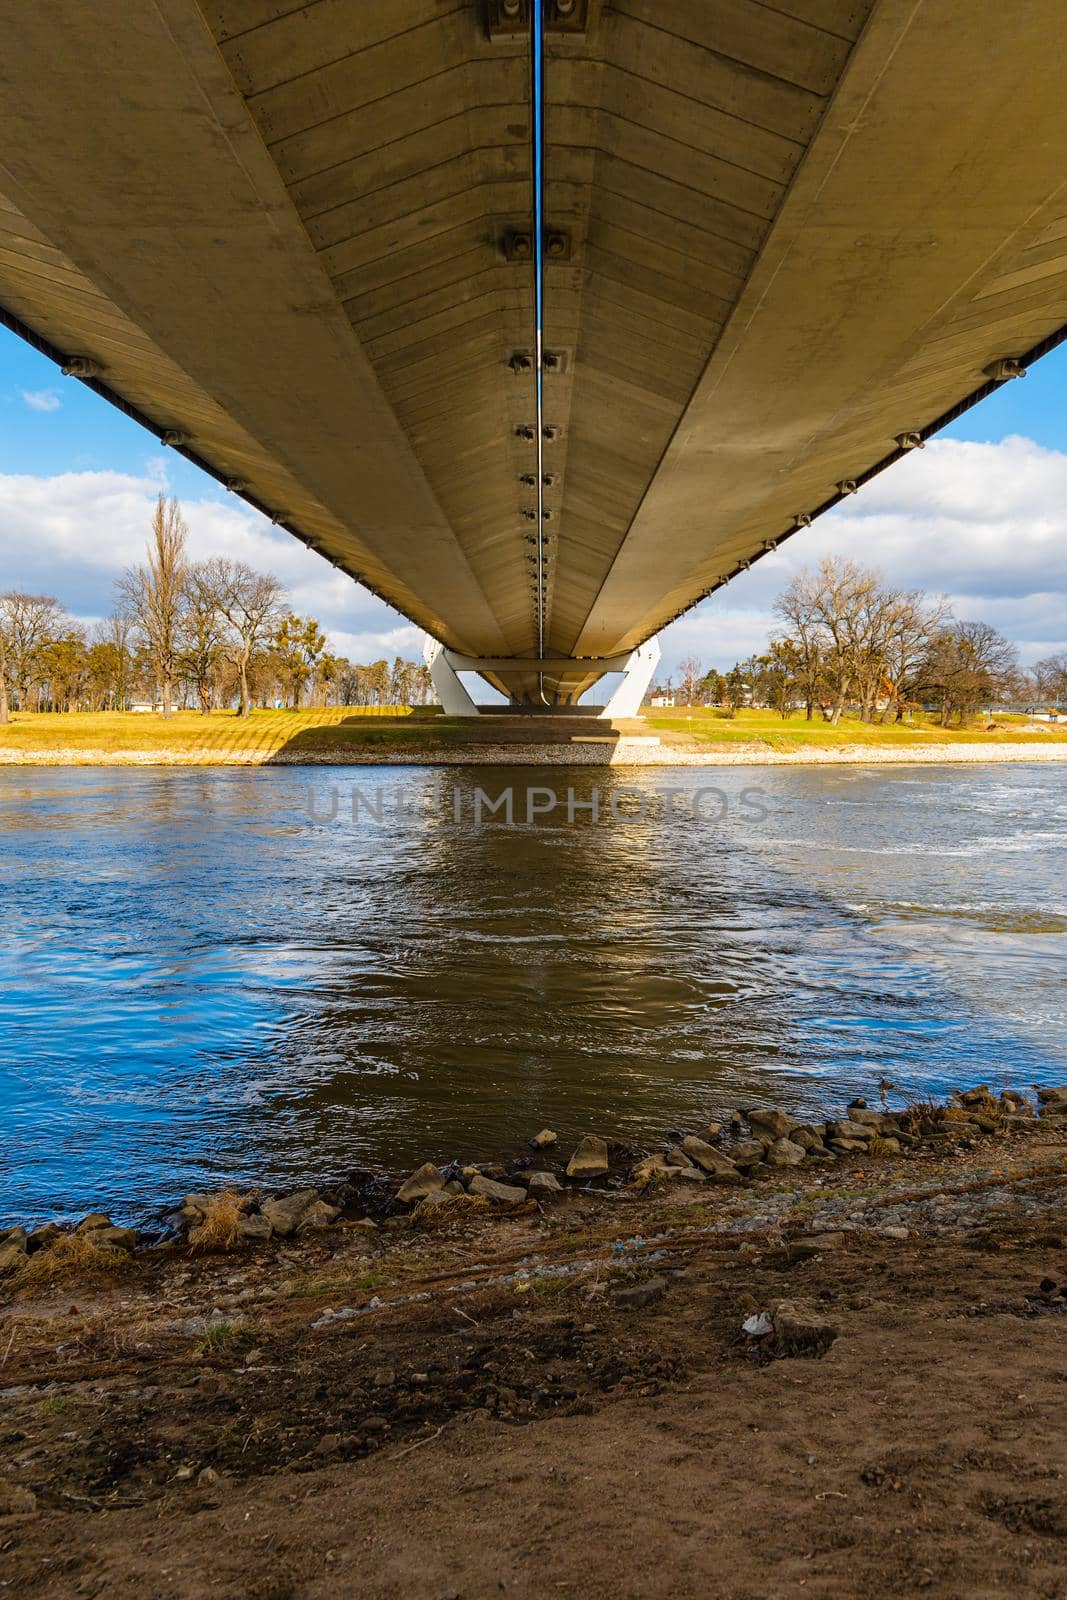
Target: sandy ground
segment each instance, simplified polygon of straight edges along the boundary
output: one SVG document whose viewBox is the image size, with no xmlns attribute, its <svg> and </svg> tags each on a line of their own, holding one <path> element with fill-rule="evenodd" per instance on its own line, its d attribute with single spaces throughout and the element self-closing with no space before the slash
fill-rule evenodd
<svg viewBox="0 0 1067 1600">
<path fill-rule="evenodd" d="M 161 1255 L 109 1286 L 64 1285 L 36 1295 L 7 1293 L 1 1321 L 0 1591 L 29 1599 L 168 1597 L 183 1600 L 378 1600 L 560 1596 L 756 1600 L 788 1596 L 1064 1597 L 1067 1585 L 1067 1133 L 1048 1127 L 1033 1135 L 987 1139 L 966 1153 L 869 1161 L 852 1173 L 792 1176 L 739 1189 L 676 1188 L 652 1198 L 580 1192 L 546 1213 L 531 1204 L 500 1219 L 470 1210 L 434 1227 L 340 1228 L 252 1256 Z M 837 1330 L 833 1343 L 780 1351 L 740 1333 L 744 1317 L 785 1300 Z"/>
</svg>

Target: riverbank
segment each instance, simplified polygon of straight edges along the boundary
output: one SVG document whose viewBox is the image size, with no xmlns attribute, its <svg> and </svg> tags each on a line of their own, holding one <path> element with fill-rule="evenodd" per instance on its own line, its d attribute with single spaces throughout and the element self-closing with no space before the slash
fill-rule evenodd
<svg viewBox="0 0 1067 1600">
<path fill-rule="evenodd" d="M 36 1600 L 87 1593 L 186 1600 L 404 1600 L 413 1592 L 472 1600 L 560 1592 L 623 1600 L 803 1593 L 822 1597 L 1052 1595 L 1062 1586 L 1067 1535 L 1067 1453 L 1062 1426 L 1062 1343 L 1067 1302 L 1067 1123 L 1061 1091 L 1040 1117 L 978 1101 L 929 1122 L 961 1133 L 884 1152 L 890 1134 L 875 1133 L 832 1163 L 806 1157 L 735 1184 L 684 1172 L 634 1185 L 634 1155 L 612 1150 L 608 1173 L 573 1181 L 561 1197 L 406 1202 L 373 1222 L 359 1216 L 229 1251 L 187 1239 L 137 1256 L 115 1275 L 8 1285 L 0 1328 L 6 1426 L 0 1441 L 1 1538 L 11 1587 Z M 772 1151 L 774 1127 L 756 1121 L 704 1144 L 722 1161 L 751 1140 Z M 569 1183 L 550 1146 L 532 1160 Z"/>
<path fill-rule="evenodd" d="M 445 717 L 426 710 L 380 716 L 363 709 L 332 708 L 319 711 L 258 711 L 246 720 L 227 714 L 176 713 L 170 720 L 151 714 L 116 713 L 39 715 L 17 714 L 0 732 L 0 766 L 166 766 L 473 765 L 653 767 L 1043 761 L 1067 760 L 1067 727 L 1015 718 L 946 731 L 928 721 L 884 726 L 847 719 L 836 727 L 795 717 L 785 721 L 765 711 L 740 710 L 731 718 L 716 710 L 650 711 L 641 718 L 604 723 L 593 718 L 494 716 L 477 721 Z"/>
</svg>

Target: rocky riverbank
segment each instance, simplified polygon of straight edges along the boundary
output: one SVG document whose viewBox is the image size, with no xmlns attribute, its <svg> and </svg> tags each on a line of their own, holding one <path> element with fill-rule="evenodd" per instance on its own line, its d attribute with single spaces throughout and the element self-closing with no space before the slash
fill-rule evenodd
<svg viewBox="0 0 1067 1600">
<path fill-rule="evenodd" d="M 44 1239 L 12 1235 L 0 1310 L 0 1536 L 5 1584 L 30 1600 L 165 1595 L 181 1600 L 406 1600 L 412 1591 L 461 1600 L 554 1593 L 657 1600 L 801 1593 L 826 1597 L 1059 1595 L 1067 1568 L 1062 1346 L 1067 1312 L 1067 1088 L 995 1097 L 979 1087 L 942 1106 L 850 1106 L 841 1117 L 805 1126 L 766 1106 L 699 1130 L 673 1130 L 649 1153 L 600 1137 L 561 1151 L 546 1128 L 531 1149 L 494 1169 L 424 1166 L 397 1183 L 360 1177 L 320 1194 L 191 1196 L 132 1244 L 99 1215 Z"/>
<path fill-rule="evenodd" d="M 622 1141 L 591 1134 L 583 1137 L 567 1158 L 558 1156 L 556 1132 L 546 1127 L 529 1140 L 530 1150 L 507 1161 L 467 1166 L 424 1163 L 393 1188 L 386 1174 L 359 1172 L 338 1183 L 273 1196 L 230 1189 L 211 1194 L 187 1194 L 179 1205 L 161 1213 L 158 1227 L 140 1230 L 114 1223 L 109 1215 L 96 1212 L 65 1226 L 52 1221 L 0 1230 L 0 1276 L 35 1282 L 69 1261 L 106 1267 L 108 1259 L 181 1246 L 202 1250 L 262 1244 L 332 1227 L 344 1220 L 372 1228 L 381 1222 L 477 1207 L 501 1210 L 555 1204 L 570 1189 L 596 1184 L 609 1193 L 643 1194 L 660 1185 L 742 1185 L 802 1167 L 806 1170 L 859 1159 L 878 1160 L 941 1147 L 970 1148 L 982 1138 L 1026 1134 L 1067 1119 L 1067 1086 L 1038 1088 L 1035 1098 L 1019 1090 L 994 1095 L 986 1084 L 956 1094 L 946 1103 L 916 1102 L 894 1111 L 885 1102 L 873 1109 L 862 1096 L 851 1101 L 838 1117 L 804 1124 L 776 1108 L 756 1107 L 733 1111 L 698 1131 L 668 1130 L 660 1150 L 638 1151 Z"/>
</svg>

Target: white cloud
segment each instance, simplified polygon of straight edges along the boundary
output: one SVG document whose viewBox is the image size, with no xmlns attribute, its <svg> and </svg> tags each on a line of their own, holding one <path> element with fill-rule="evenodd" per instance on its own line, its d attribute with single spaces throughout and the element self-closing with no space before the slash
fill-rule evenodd
<svg viewBox="0 0 1067 1600">
<path fill-rule="evenodd" d="M 115 604 L 114 581 L 127 566 L 142 560 L 155 498 L 166 486 L 164 461 L 151 459 L 143 477 L 115 472 L 73 472 L 50 477 L 0 474 L 0 590 L 13 588 L 53 594 L 78 618 L 89 623 L 108 614 Z M 333 648 L 359 661 L 419 651 L 421 634 L 394 611 L 299 542 L 238 502 L 184 497 L 181 504 L 189 530 L 189 553 L 194 560 L 222 554 L 275 574 L 284 585 L 290 606 L 298 613 L 317 617 L 330 637 Z"/>
<path fill-rule="evenodd" d="M 1018 644 L 1026 663 L 1067 645 L 1067 455 L 1014 435 L 994 444 L 939 439 L 909 456 L 694 611 L 663 633 L 665 670 L 688 653 L 721 667 L 762 647 L 775 625 L 773 599 L 802 567 L 816 564 L 825 556 L 847 556 L 881 571 L 894 584 L 949 596 L 957 617 L 987 620 Z"/>
<path fill-rule="evenodd" d="M 40 412 L 53 412 L 61 407 L 62 402 L 58 394 L 51 390 L 44 390 L 34 391 L 20 390 L 21 396 L 27 408 Z"/>
<path fill-rule="evenodd" d="M 1011 436 L 996 444 L 939 440 L 914 453 L 663 634 L 664 671 L 688 654 L 722 667 L 762 646 L 775 625 L 773 599 L 799 569 L 829 555 L 847 555 L 880 569 L 893 583 L 948 594 L 959 617 L 987 619 L 1018 644 L 1026 662 L 1067 646 L 1067 454 Z M 13 587 L 55 594 L 78 618 L 96 619 L 113 608 L 113 579 L 142 556 L 155 496 L 166 484 L 164 459 L 152 458 L 141 475 L 82 471 L 47 477 L 0 474 L 0 590 Z M 420 631 L 295 540 L 235 500 L 183 498 L 194 558 L 223 553 L 277 574 L 297 612 L 318 617 L 336 650 L 359 661 L 420 653 Z"/>
</svg>

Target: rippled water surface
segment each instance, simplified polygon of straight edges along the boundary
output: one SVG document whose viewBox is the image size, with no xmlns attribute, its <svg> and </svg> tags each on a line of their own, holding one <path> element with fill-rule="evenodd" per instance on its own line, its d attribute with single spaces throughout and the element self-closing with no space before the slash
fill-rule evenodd
<svg viewBox="0 0 1067 1600">
<path fill-rule="evenodd" d="M 756 1097 L 795 1108 L 823 1108 L 887 1075 L 909 1093 L 935 1093 L 964 1081 L 1067 1081 L 1067 773 L 1039 767 L 838 768 L 615 772 L 479 769 L 69 770 L 0 772 L 0 1217 L 69 1213 L 104 1203 L 123 1216 L 144 1216 L 160 1199 L 225 1180 L 270 1183 L 512 1150 L 546 1122 L 567 1136 L 595 1128 L 640 1138 Z M 511 783 L 517 819 L 555 793 L 558 807 L 525 827 L 471 815 L 477 785 L 494 799 Z M 563 814 L 569 785 L 580 802 L 599 789 L 600 818 Z"/>
</svg>

